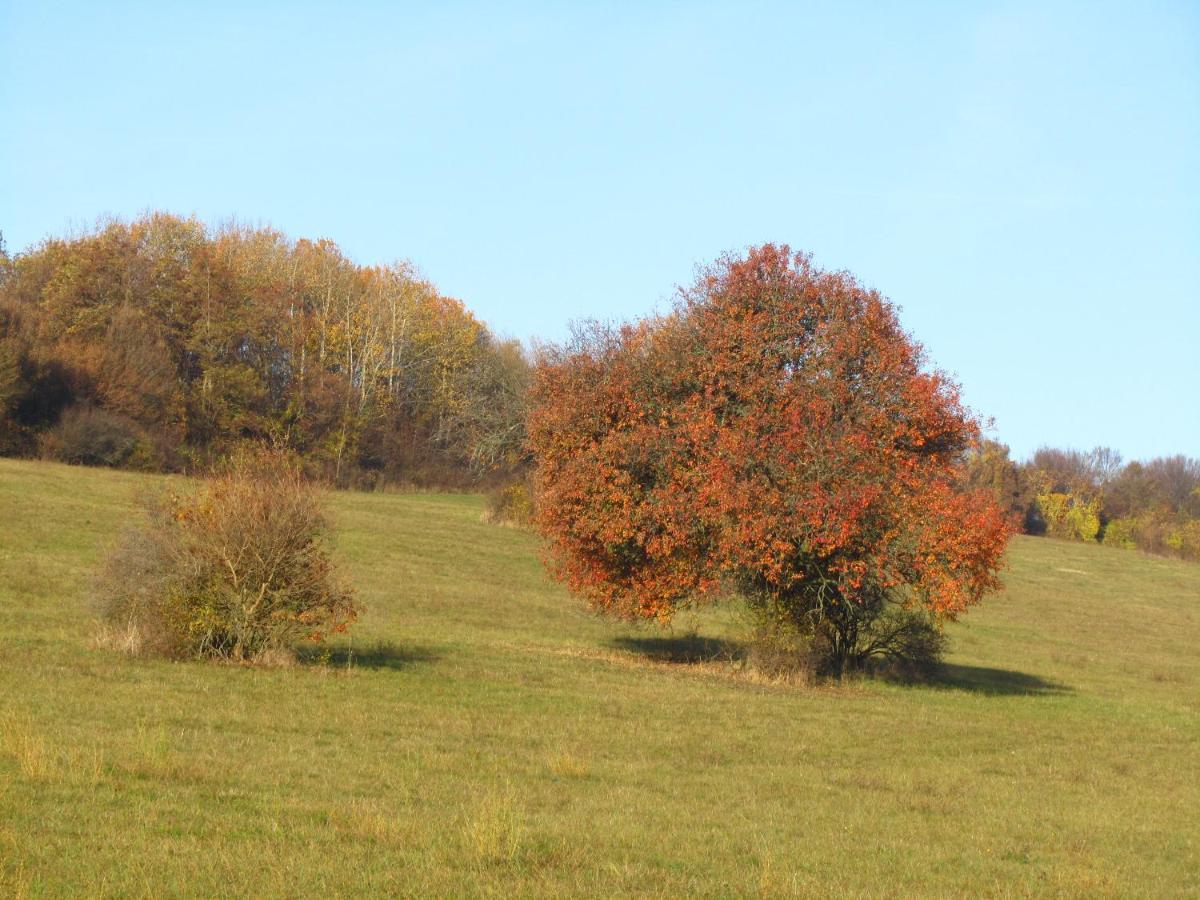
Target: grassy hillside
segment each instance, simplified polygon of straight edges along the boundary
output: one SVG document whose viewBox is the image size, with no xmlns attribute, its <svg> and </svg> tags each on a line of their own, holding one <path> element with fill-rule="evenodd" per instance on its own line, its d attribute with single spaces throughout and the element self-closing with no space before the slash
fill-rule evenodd
<svg viewBox="0 0 1200 900">
<path fill-rule="evenodd" d="M 0 895 L 317 894 L 783 894 L 1198 895 L 1200 878 L 1200 567 L 1102 548 L 1023 538 L 1012 547 L 1007 590 L 953 628 L 951 665 L 941 685 L 905 686 L 879 682 L 815 689 L 757 684 L 721 666 L 673 662 L 730 634 L 722 616 L 694 616 L 666 633 L 596 619 L 544 577 L 534 536 L 480 523 L 477 497 L 333 495 L 340 556 L 368 608 L 353 636 L 353 662 L 339 644 L 326 664 L 271 670 L 132 660 L 93 647 L 87 578 L 108 541 L 135 512 L 135 492 L 161 479 L 0 459 Z"/>
</svg>

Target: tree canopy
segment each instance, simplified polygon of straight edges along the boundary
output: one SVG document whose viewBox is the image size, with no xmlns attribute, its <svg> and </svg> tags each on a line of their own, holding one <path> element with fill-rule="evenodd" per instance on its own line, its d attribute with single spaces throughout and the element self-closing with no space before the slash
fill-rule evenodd
<svg viewBox="0 0 1200 900">
<path fill-rule="evenodd" d="M 368 483 L 380 479 L 460 483 L 515 463 L 521 455 L 524 387 L 529 369 L 517 342 L 499 340 L 458 301 L 439 293 L 408 264 L 356 266 L 330 240 L 291 240 L 273 229 L 232 226 L 211 230 L 197 221 L 156 212 L 130 223 L 113 222 L 72 239 L 51 239 L 13 258 L 0 257 L 0 452 L 50 451 L 66 457 L 91 450 L 63 446 L 82 432 L 51 434 L 66 409 L 101 410 L 105 432 L 121 429 L 140 446 L 137 458 L 150 467 L 177 467 L 219 459 L 244 440 L 268 440 L 300 453 L 309 468 L 344 483 Z"/>
<path fill-rule="evenodd" d="M 528 428 L 538 468 L 540 521 L 562 579 L 597 606 L 624 616 L 667 620 L 682 606 L 733 588 L 767 613 L 822 641 L 836 672 L 876 652 L 874 624 L 890 608 L 915 610 L 935 621 L 953 618 L 999 585 L 997 573 L 1010 530 L 1009 520 L 988 492 L 963 489 L 958 468 L 963 453 L 979 439 L 979 425 L 949 380 L 926 367 L 920 347 L 902 330 L 893 305 L 845 273 L 820 271 L 805 255 L 767 244 L 742 257 L 724 256 L 683 293 L 671 314 L 615 328 L 594 325 L 581 330 L 570 344 L 545 351 L 536 366 Z"/>
</svg>

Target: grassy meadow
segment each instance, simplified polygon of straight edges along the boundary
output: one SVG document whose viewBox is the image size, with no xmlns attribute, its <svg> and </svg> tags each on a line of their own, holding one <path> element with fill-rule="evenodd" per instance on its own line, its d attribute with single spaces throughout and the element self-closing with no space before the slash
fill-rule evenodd
<svg viewBox="0 0 1200 900">
<path fill-rule="evenodd" d="M 88 578 L 107 545 L 137 511 L 136 493 L 161 486 L 161 478 L 0 459 L 0 896 L 345 895 L 927 895 L 1200 896 L 1200 566 L 1098 547 L 1019 537 L 1011 547 L 1005 590 L 955 625 L 945 677 L 927 686 L 868 681 L 819 688 L 760 683 L 721 660 L 722 641 L 736 639 L 736 622 L 728 613 L 691 613 L 666 632 L 594 617 L 544 575 L 535 535 L 481 523 L 477 496 L 332 494 L 337 556 L 367 609 L 352 635 L 306 665 L 271 670 L 132 659 L 97 647 Z"/>
</svg>

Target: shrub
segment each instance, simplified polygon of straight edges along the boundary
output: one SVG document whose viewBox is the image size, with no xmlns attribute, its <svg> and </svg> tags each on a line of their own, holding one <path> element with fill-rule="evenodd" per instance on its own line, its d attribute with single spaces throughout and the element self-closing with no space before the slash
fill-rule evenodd
<svg viewBox="0 0 1200 900">
<path fill-rule="evenodd" d="M 191 494 L 171 494 L 149 503 L 149 522 L 128 534 L 109 558 L 101 580 L 102 613 L 110 633 L 129 648 L 172 656 L 191 656 L 244 661 L 278 654 L 303 639 L 319 641 L 330 633 L 342 631 L 358 617 L 351 592 L 336 580 L 324 542 L 327 526 L 318 495 L 303 478 L 295 460 L 272 450 L 241 451 L 224 469 Z"/>
<path fill-rule="evenodd" d="M 1149 512 L 1133 517 L 1113 519 L 1106 525 L 1103 538 L 1104 544 L 1129 549 L 1136 548 L 1148 553 L 1177 556 L 1189 560 L 1200 560 L 1200 521 L 1164 512 Z"/>
<path fill-rule="evenodd" d="M 811 634 L 805 634 L 786 619 L 769 614 L 764 610 L 751 608 L 752 629 L 751 638 L 746 648 L 746 662 L 751 669 L 771 679 L 812 681 L 823 667 L 822 662 L 815 651 Z"/>
<path fill-rule="evenodd" d="M 1106 545 L 1118 547 L 1125 549 L 1134 549 L 1137 545 L 1136 539 L 1137 531 L 1137 520 L 1130 518 L 1117 518 L 1109 521 L 1104 528 L 1102 542 Z"/>
<path fill-rule="evenodd" d="M 82 465 L 151 469 L 158 468 L 161 461 L 152 443 L 132 420 L 120 415 L 82 403 L 67 409 L 56 426 L 42 438 L 42 456 L 73 464 Z"/>
<path fill-rule="evenodd" d="M 1037 495 L 1036 502 L 1042 519 L 1046 525 L 1046 532 L 1054 537 L 1084 541 L 1093 541 L 1098 539 L 1101 527 L 1099 498 L 1087 498 L 1071 493 L 1044 491 Z"/>
<path fill-rule="evenodd" d="M 794 607 L 782 604 L 765 594 L 749 596 L 749 608 L 755 625 L 747 659 L 752 667 L 771 677 L 789 676 L 798 674 L 841 677 L 847 670 L 890 669 L 908 675 L 929 674 L 937 666 L 945 649 L 946 639 L 935 615 L 921 606 L 907 607 L 881 594 L 862 604 L 842 606 L 840 611 L 831 610 L 820 616 L 797 615 Z"/>
<path fill-rule="evenodd" d="M 532 492 L 527 482 L 520 481 L 492 490 L 487 494 L 485 510 L 483 515 L 484 521 L 497 524 L 504 524 L 522 528 L 533 526 L 535 509 Z"/>
<path fill-rule="evenodd" d="M 934 671 L 940 662 L 946 647 L 946 636 L 940 624 L 927 610 L 917 607 L 907 607 L 893 603 L 884 603 L 864 621 L 858 635 L 858 641 L 851 655 L 857 667 L 883 667 L 909 675 L 927 675 Z"/>
<path fill-rule="evenodd" d="M 1164 543 L 1169 547 L 1174 554 L 1184 559 L 1193 560 L 1200 560 L 1200 520 L 1180 520 L 1176 521 L 1174 527 L 1169 530 L 1164 539 Z"/>
</svg>

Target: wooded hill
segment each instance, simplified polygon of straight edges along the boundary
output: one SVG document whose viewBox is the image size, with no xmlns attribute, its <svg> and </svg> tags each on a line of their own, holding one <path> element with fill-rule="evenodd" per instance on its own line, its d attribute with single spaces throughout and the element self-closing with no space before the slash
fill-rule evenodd
<svg viewBox="0 0 1200 900">
<path fill-rule="evenodd" d="M 1200 460 L 1179 454 L 1142 461 L 1124 462 L 1115 450 L 1101 446 L 1088 452 L 1041 447 L 1025 463 L 1010 460 L 1008 446 L 987 439 L 966 454 L 963 469 L 966 485 L 989 490 L 1027 534 L 1103 544 L 1200 561 Z"/>
<path fill-rule="evenodd" d="M 235 226 L 212 229 L 195 220 L 157 212 L 129 223 L 114 221 L 78 237 L 49 240 L 13 258 L 0 251 L 0 453 L 156 470 L 199 468 L 244 440 L 268 440 L 299 452 L 312 473 L 344 485 L 370 486 L 386 483 L 459 485 L 501 476 L 517 462 L 523 440 L 523 406 L 529 367 L 518 342 L 498 339 L 457 300 L 444 296 L 407 263 L 367 267 L 351 263 L 331 240 L 292 240 L 272 229 Z"/>
<path fill-rule="evenodd" d="M 531 365 L 517 341 L 499 339 L 458 301 L 444 296 L 408 263 L 369 267 L 353 264 L 331 240 L 292 240 L 272 228 L 208 227 L 196 220 L 155 212 L 130 223 L 113 221 L 71 238 L 53 238 L 10 258 L 0 243 L 0 456 L 42 456 L 70 462 L 149 470 L 203 470 L 244 441 L 268 441 L 298 452 L 310 474 L 342 486 L 414 485 L 454 488 L 511 482 L 525 458 L 525 420 Z M 1025 463 L 1012 460 L 1003 444 L 987 441 L 964 456 L 966 485 L 989 488 L 1025 531 L 1200 560 L 1200 460 L 1183 456 L 1127 463 L 1103 447 L 1089 453 L 1043 448 Z"/>
</svg>

